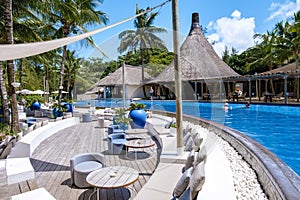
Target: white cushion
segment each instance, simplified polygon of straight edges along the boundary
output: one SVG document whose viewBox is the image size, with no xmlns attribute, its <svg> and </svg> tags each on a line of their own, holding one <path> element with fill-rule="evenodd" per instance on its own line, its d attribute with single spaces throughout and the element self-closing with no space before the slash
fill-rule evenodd
<svg viewBox="0 0 300 200">
<path fill-rule="evenodd" d="M 204 139 L 200 137 L 200 134 L 197 134 L 193 140 L 193 148 L 197 153 L 200 149 L 200 145 L 202 144 L 203 140 Z"/>
<path fill-rule="evenodd" d="M 189 184 L 191 175 L 192 175 L 193 169 L 193 167 L 190 167 L 190 168 L 186 170 L 178 181 L 175 187 L 173 192 L 173 196 L 177 197 L 177 198 L 181 196 L 181 195 L 186 189 Z"/>
<path fill-rule="evenodd" d="M 195 152 L 196 151 L 192 150 L 187 157 L 186 161 L 185 162 L 185 169 L 183 170 L 186 170 L 193 166 L 193 165 L 195 158 Z"/>
<path fill-rule="evenodd" d="M 195 157 L 194 166 L 195 168 L 200 162 L 204 161 L 205 164 L 207 157 L 207 153 L 206 148 L 204 145 L 200 150 Z"/>
<path fill-rule="evenodd" d="M 192 197 L 192 199 L 196 199 L 194 198 L 196 197 L 198 192 L 201 190 L 203 185 L 204 185 L 205 179 L 205 169 L 204 171 L 205 164 L 206 163 L 202 162 L 198 164 L 194 170 L 190 179 L 189 188 L 190 186 Z"/>
</svg>

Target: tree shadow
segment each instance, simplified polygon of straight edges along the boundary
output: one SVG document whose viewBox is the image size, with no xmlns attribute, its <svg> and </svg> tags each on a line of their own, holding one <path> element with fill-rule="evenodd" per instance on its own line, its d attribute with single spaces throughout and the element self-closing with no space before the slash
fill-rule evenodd
<svg viewBox="0 0 300 200">
<path fill-rule="evenodd" d="M 95 200 L 97 199 L 97 195 L 99 194 L 99 199 L 104 200 L 110 200 L 114 199 L 121 200 L 129 200 L 131 196 L 131 193 L 129 189 L 127 188 L 119 188 L 117 189 L 99 189 L 99 193 L 97 194 L 96 190 L 92 189 L 89 189 L 80 194 L 78 200 L 89 200 L 87 199 Z"/>
<path fill-rule="evenodd" d="M 61 165 L 54 163 L 52 163 L 36 159 L 32 158 L 30 158 L 31 163 L 34 169 L 34 171 L 38 172 L 45 171 L 70 171 L 70 166 Z"/>
</svg>

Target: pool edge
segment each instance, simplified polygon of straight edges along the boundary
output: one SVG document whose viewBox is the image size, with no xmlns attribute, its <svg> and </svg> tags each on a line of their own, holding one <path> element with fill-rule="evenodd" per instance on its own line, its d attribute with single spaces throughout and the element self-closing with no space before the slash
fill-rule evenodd
<svg viewBox="0 0 300 200">
<path fill-rule="evenodd" d="M 255 171 L 262 186 L 269 199 L 286 199 L 290 200 L 299 198 L 300 194 L 300 178 L 289 166 L 270 151 L 268 150 L 259 143 L 251 138 L 240 132 L 236 130 L 218 123 L 200 118 L 188 115 L 183 115 L 183 120 L 191 122 L 195 124 L 199 124 L 215 132 L 215 133 L 226 141 L 229 142 L 232 147 L 236 149 L 251 166 Z M 174 117 L 176 113 L 157 110 L 151 110 L 156 113 L 173 117 Z"/>
</svg>

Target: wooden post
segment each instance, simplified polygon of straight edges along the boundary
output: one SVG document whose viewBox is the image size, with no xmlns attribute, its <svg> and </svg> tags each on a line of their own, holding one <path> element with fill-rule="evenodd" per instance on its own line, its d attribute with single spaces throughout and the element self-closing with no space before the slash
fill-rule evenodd
<svg viewBox="0 0 300 200">
<path fill-rule="evenodd" d="M 250 93 L 252 93 L 251 86 L 251 80 L 249 77 L 248 82 L 248 87 L 249 95 L 248 93 L 249 97 L 249 101 L 251 104 L 251 98 L 252 94 Z"/>
<path fill-rule="evenodd" d="M 284 104 L 287 104 L 288 95 L 287 94 L 287 77 L 285 73 L 283 77 L 284 81 Z"/>
<path fill-rule="evenodd" d="M 123 90 L 122 94 L 123 108 L 127 107 L 126 106 L 126 92 L 125 77 L 125 62 L 123 62 L 122 69 L 122 86 L 123 86 L 122 90 Z"/>
<path fill-rule="evenodd" d="M 175 81 L 176 101 L 176 113 L 177 133 L 177 154 L 181 155 L 182 153 L 183 155 L 183 138 L 182 129 L 183 131 L 182 124 L 182 91 L 181 74 L 180 57 L 179 36 L 179 30 L 178 9 L 178 0 L 172 0 L 172 12 L 173 32 L 173 39 L 174 59 L 174 65 Z"/>
</svg>

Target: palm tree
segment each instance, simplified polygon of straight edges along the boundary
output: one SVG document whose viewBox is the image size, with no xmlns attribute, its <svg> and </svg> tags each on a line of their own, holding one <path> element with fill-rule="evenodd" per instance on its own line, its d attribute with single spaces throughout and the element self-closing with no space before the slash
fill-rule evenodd
<svg viewBox="0 0 300 200">
<path fill-rule="evenodd" d="M 4 76 L 2 62 L 0 62 L 0 87 L 1 105 L 3 115 L 3 119 L 5 124 L 9 124 L 9 117 L 10 119 L 9 113 L 9 109 L 7 95 L 7 90 L 6 88 Z M 5 43 L 5 39 L 4 29 L 1 29 L 0 31 L 4 32 L 2 33 L 4 34 L 0 34 L 0 43 Z M 0 23 L 1 27 L 4 27 L 4 17 L 2 14 L 0 17 Z M 0 9 L 1 13 L 4 13 L 4 7 L 2 6 L 2 2 L 1 0 Z"/>
<path fill-rule="evenodd" d="M 6 27 L 0 31 L 4 34 L 1 34 L 0 41 L 2 43 L 8 43 L 10 44 L 15 43 L 19 43 L 37 41 L 41 41 L 42 39 L 40 35 L 34 30 L 41 27 L 41 22 L 37 16 L 33 9 L 38 9 L 36 1 L 31 1 L 26 0 L 22 1 L 4 1 L 4 7 L 1 7 L 3 13 L 5 13 L 4 18 L 2 18 L 1 22 L 5 22 L 2 27 Z M 11 89 L 11 81 L 14 82 L 15 80 L 15 72 L 13 68 L 13 61 L 7 61 L 8 81 L 9 81 L 8 88 L 9 93 L 12 106 L 12 131 L 19 130 L 18 126 L 17 111 L 15 93 L 14 89 Z M 6 87 L 0 82 L 1 91 L 2 93 L 3 108 L 5 115 L 3 116 L 10 116 L 5 112 L 8 110 L 8 106 L 6 97 Z M 22 67 L 23 64 L 22 59 L 18 62 L 18 66 L 20 70 L 19 74 L 23 72 Z M 1 77 L 0 79 L 5 80 L 1 72 Z M 22 77 L 20 76 L 18 81 L 22 81 Z M 14 30 L 11 28 L 13 23 Z M 8 122 L 10 120 L 4 120 Z"/>
<path fill-rule="evenodd" d="M 0 92 L 2 99 L 1 98 L 2 105 L 3 121 L 5 124 L 9 124 L 9 117 L 10 119 L 9 112 L 9 108 L 8 104 L 7 93 L 5 84 L 3 71 L 2 62 L 0 62 Z"/>
<path fill-rule="evenodd" d="M 295 60 L 296 66 L 295 65 L 296 71 L 299 67 L 299 57 L 300 39 L 300 11 L 298 11 L 298 12 L 294 14 L 294 23 L 288 28 L 288 32 L 289 32 L 291 36 L 289 46 L 290 48 L 293 52 Z M 297 76 L 296 81 L 296 92 L 297 102 L 299 102 L 299 79 Z"/>
<path fill-rule="evenodd" d="M 70 94 L 74 85 L 78 69 L 80 68 L 81 58 L 75 58 L 75 51 L 70 52 L 72 51 L 67 50 L 67 58 L 65 68 L 66 66 L 67 82 L 67 89 L 69 100 L 71 97 L 71 95 Z"/>
<path fill-rule="evenodd" d="M 144 62 L 145 56 L 144 58 L 145 52 L 143 51 L 150 49 L 158 49 L 167 50 L 167 49 L 163 41 L 157 36 L 154 34 L 161 33 L 165 33 L 166 29 L 153 26 L 154 20 L 158 13 L 159 12 L 154 12 L 149 15 L 146 13 L 137 17 L 134 21 L 134 26 L 137 30 L 125 30 L 119 34 L 119 38 L 121 41 L 120 45 L 117 50 L 121 53 L 139 50 L 141 55 L 142 71 L 142 81 L 144 81 Z M 144 9 L 139 9 L 137 4 L 136 7 L 136 14 L 139 14 L 145 11 Z M 143 87 L 145 97 L 146 95 L 145 88 Z"/>
<path fill-rule="evenodd" d="M 293 54 L 293 56 L 295 60 L 295 69 L 298 69 L 299 64 L 298 60 L 299 56 L 300 40 L 300 11 L 298 11 L 298 12 L 294 14 L 293 20 L 290 24 L 288 21 L 283 25 L 283 23 L 281 22 L 277 24 L 275 30 L 276 30 L 278 35 L 277 42 L 278 46 L 282 51 L 283 52 L 279 55 L 284 55 L 287 60 L 289 59 L 289 55 Z M 295 90 L 296 90 L 297 101 L 299 101 L 299 80 L 300 79 L 296 78 Z"/>
<path fill-rule="evenodd" d="M 56 26 L 59 27 L 56 33 L 55 37 L 61 38 L 69 36 L 71 34 L 75 34 L 84 32 L 88 32 L 85 27 L 90 25 L 97 24 L 106 24 L 108 19 L 105 13 L 95 10 L 97 3 L 102 2 L 101 0 L 82 0 L 66 1 L 54 0 L 48 7 L 49 9 L 45 17 Z M 67 53 L 67 46 L 62 47 L 62 59 L 60 71 L 60 78 L 59 87 L 58 104 L 61 103 L 64 75 L 65 62 Z M 95 45 L 91 37 L 86 39 L 88 45 Z"/>
<path fill-rule="evenodd" d="M 276 62 L 277 54 L 275 46 L 275 31 L 270 32 L 268 31 L 267 30 L 267 34 L 255 34 L 254 37 L 256 38 L 260 38 L 262 41 L 254 47 L 251 51 L 253 52 L 252 56 L 255 55 L 256 57 L 253 62 L 247 64 L 246 69 L 248 72 L 254 65 L 255 67 L 258 63 L 260 65 L 264 65 L 268 66 L 268 70 L 272 70 Z M 270 80 L 271 93 L 275 93 L 274 88 L 272 80 Z M 267 90 L 267 80 L 266 82 L 266 92 Z"/>
<path fill-rule="evenodd" d="M 11 131 L 19 132 L 22 130 L 20 130 L 18 114 L 17 101 L 15 89 L 12 84 L 15 80 L 14 71 L 14 62 L 13 60 L 9 60 L 8 62 L 7 60 L 7 68 L 8 88 L 8 93 L 10 98 L 11 106 Z M 9 44 L 13 44 L 13 28 L 12 7 L 12 0 L 4 0 L 4 16 L 6 43 Z"/>
</svg>

